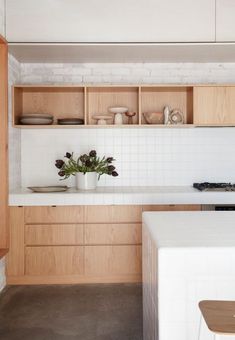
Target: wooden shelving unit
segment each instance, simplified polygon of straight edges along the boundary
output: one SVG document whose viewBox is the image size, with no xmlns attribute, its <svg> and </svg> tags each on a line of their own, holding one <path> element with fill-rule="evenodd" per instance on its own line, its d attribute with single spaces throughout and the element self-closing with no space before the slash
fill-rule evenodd
<svg viewBox="0 0 235 340">
<path fill-rule="evenodd" d="M 231 85 L 169 85 L 166 84 L 162 85 L 55 85 L 17 85 L 13 86 L 13 126 L 20 128 L 61 128 L 103 128 L 148 127 L 181 128 L 200 126 L 235 126 L 235 116 L 234 112 L 235 94 L 235 86 Z M 184 124 L 180 125 L 148 124 L 145 119 L 143 113 L 148 112 L 162 112 L 166 104 L 172 109 L 178 109 L 182 111 L 184 115 Z M 109 114 L 109 107 L 114 106 L 123 106 L 128 107 L 129 111 L 137 112 L 132 125 L 128 125 L 127 117 L 123 115 L 123 125 L 114 125 L 111 119 L 112 124 L 106 125 L 97 125 L 93 117 L 95 114 Z M 20 125 L 20 116 L 29 113 L 49 113 L 54 115 L 54 125 Z M 57 118 L 84 118 L 84 125 L 57 125 Z"/>
<path fill-rule="evenodd" d="M 156 86 L 145 85 L 141 86 L 135 85 L 96 85 L 86 86 L 64 85 L 15 85 L 13 88 L 13 126 L 20 128 L 75 128 L 92 127 L 90 128 L 119 127 L 187 127 L 192 126 L 193 120 L 193 86 Z M 174 125 L 155 125 L 147 124 L 142 113 L 150 111 L 162 111 L 165 105 L 179 109 L 184 113 L 186 124 L 176 126 Z M 117 125 L 111 124 L 103 126 L 99 126 L 93 118 L 94 114 L 107 114 L 110 106 L 123 106 L 128 107 L 129 111 L 136 112 L 132 125 L 127 125 L 127 117 L 123 114 L 123 125 Z M 19 122 L 20 116 L 27 113 L 49 113 L 54 115 L 54 125 L 21 125 Z M 82 125 L 57 125 L 57 118 L 83 118 L 85 123 Z"/>
</svg>

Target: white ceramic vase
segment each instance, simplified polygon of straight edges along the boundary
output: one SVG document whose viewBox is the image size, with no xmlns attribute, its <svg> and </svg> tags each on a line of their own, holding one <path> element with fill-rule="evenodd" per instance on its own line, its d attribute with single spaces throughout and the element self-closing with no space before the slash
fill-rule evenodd
<svg viewBox="0 0 235 340">
<path fill-rule="evenodd" d="M 84 174 L 85 173 L 78 172 L 80 173 L 76 173 L 76 186 L 78 190 L 91 190 L 96 188 L 97 184 L 97 173 L 95 172 L 88 172 Z"/>
</svg>

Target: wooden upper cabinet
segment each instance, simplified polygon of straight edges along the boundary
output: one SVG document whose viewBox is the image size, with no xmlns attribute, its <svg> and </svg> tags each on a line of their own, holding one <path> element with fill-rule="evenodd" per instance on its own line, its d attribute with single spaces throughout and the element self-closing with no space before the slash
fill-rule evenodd
<svg viewBox="0 0 235 340">
<path fill-rule="evenodd" d="M 216 41 L 221 42 L 235 41 L 235 20 L 234 22 L 235 14 L 235 1 L 233 0 L 217 0 L 216 3 Z"/>
<path fill-rule="evenodd" d="M 235 86 L 200 86 L 194 88 L 194 125 L 202 125 L 235 126 Z"/>
<path fill-rule="evenodd" d="M 103 0 L 43 0 L 39 1 L 25 0 L 7 0 L 6 16 L 7 38 L 8 42 L 182 42 L 215 41 L 215 0 L 180 0 L 176 1 L 168 0 L 121 0 L 117 1 Z"/>
</svg>

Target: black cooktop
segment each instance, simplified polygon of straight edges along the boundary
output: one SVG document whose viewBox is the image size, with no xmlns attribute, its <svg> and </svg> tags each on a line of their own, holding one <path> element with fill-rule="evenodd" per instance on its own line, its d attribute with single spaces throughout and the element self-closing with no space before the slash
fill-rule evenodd
<svg viewBox="0 0 235 340">
<path fill-rule="evenodd" d="M 227 183 L 213 183 L 206 182 L 202 183 L 195 183 L 194 182 L 193 187 L 199 190 L 200 191 L 235 191 L 235 184 Z"/>
</svg>

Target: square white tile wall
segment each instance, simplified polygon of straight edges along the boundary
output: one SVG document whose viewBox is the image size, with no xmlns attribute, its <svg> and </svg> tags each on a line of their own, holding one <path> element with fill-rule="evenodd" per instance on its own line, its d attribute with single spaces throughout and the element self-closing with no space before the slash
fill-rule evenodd
<svg viewBox="0 0 235 340">
<path fill-rule="evenodd" d="M 60 130 L 21 130 L 21 170 L 22 186 L 59 183 L 57 172 L 54 166 L 54 160 L 61 157 L 67 151 L 73 151 L 79 154 L 94 148 L 101 154 L 112 155 L 117 159 L 116 165 L 120 174 L 118 178 L 102 177 L 99 185 L 190 185 L 195 181 L 235 181 L 235 128 L 202 129 L 96 129 Z M 20 82 L 33 84 L 42 83 L 50 84 L 63 83 L 105 83 L 109 84 L 118 83 L 187 83 L 235 83 L 235 63 L 219 64 L 214 63 L 156 64 L 151 63 L 121 64 L 21 64 L 20 77 Z M 74 181 L 70 180 L 69 184 L 73 185 Z"/>
<path fill-rule="evenodd" d="M 108 176 L 103 176 L 100 181 L 100 185 L 136 186 L 169 185 L 190 185 L 195 181 L 235 181 L 235 128 L 217 129 L 211 128 L 195 129 L 132 129 L 93 129 L 61 130 L 23 130 L 21 137 L 21 162 L 22 186 L 39 185 L 59 183 L 59 178 L 54 163 L 55 159 L 61 158 L 67 151 L 74 151 L 77 155 L 86 152 L 92 149 L 96 149 L 100 155 L 115 156 L 116 164 L 120 176 L 116 178 Z M 73 185 L 75 181 L 69 181 L 69 185 Z"/>
</svg>

